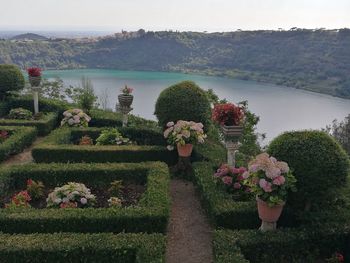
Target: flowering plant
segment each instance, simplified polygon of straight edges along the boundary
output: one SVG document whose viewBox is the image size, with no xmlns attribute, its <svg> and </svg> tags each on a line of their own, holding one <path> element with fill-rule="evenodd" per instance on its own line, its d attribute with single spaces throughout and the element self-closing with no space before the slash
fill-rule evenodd
<svg viewBox="0 0 350 263">
<path fill-rule="evenodd" d="M 213 121 L 221 125 L 232 126 L 237 126 L 241 124 L 243 120 L 245 115 L 244 112 L 244 108 L 236 105 L 232 103 L 227 103 L 225 104 L 216 104 L 212 112 L 212 117 Z"/>
<path fill-rule="evenodd" d="M 33 116 L 32 112 L 26 109 L 22 108 L 14 108 L 16 109 L 11 109 L 9 113 L 8 118 L 12 119 L 29 120 L 33 118 Z"/>
<path fill-rule="evenodd" d="M 16 194 L 11 198 L 11 202 L 9 204 L 5 204 L 5 208 L 29 208 L 31 207 L 29 203 L 31 200 L 31 198 L 27 191 L 22 191 Z"/>
<path fill-rule="evenodd" d="M 125 145 L 132 144 L 132 142 L 130 140 L 130 139 L 123 137 L 117 129 L 113 128 L 108 128 L 110 129 L 103 130 L 100 135 L 96 140 L 96 145 Z"/>
<path fill-rule="evenodd" d="M 116 197 L 110 197 L 112 198 L 108 199 L 109 206 L 112 207 L 121 207 L 122 205 L 122 200 L 120 198 Z"/>
<path fill-rule="evenodd" d="M 191 121 L 187 121 L 179 120 L 175 125 L 174 122 L 170 122 L 167 124 L 167 128 L 164 132 L 164 136 L 167 140 L 168 146 L 167 145 L 168 150 L 173 150 L 175 145 L 180 144 L 180 145 L 200 143 L 200 144 L 204 143 L 204 139 L 208 136 L 203 132 L 203 123 L 198 123 Z"/>
<path fill-rule="evenodd" d="M 4 142 L 7 138 L 8 140 L 9 134 L 9 132 L 5 130 L 1 130 L 0 133 L 0 143 Z"/>
<path fill-rule="evenodd" d="M 64 112 L 63 115 L 64 117 L 61 122 L 61 126 L 80 127 L 87 127 L 89 122 L 90 122 L 91 118 L 85 113 L 80 109 L 72 109 Z"/>
<path fill-rule="evenodd" d="M 79 141 L 79 145 L 93 145 L 93 140 L 90 136 L 86 135 L 84 135 Z"/>
<path fill-rule="evenodd" d="M 262 153 L 257 156 L 254 160 L 249 163 L 248 170 L 248 178 L 246 182 L 251 189 L 253 193 L 255 193 L 257 197 L 264 201 L 270 206 L 282 204 L 285 202 L 287 196 L 288 190 L 296 191 L 295 185 L 296 181 L 295 177 L 291 173 L 288 164 L 284 162 L 278 161 L 274 157 L 270 156 L 266 153 Z"/>
<path fill-rule="evenodd" d="M 91 192 L 84 184 L 72 182 L 69 183 L 61 187 L 56 187 L 53 192 L 48 195 L 47 202 L 47 207 L 71 208 L 79 207 L 80 208 L 93 206 L 95 204 L 96 198 Z"/>
<path fill-rule="evenodd" d="M 40 77 L 41 75 L 42 69 L 37 67 L 31 67 L 27 69 L 28 75 L 31 77 Z"/>
<path fill-rule="evenodd" d="M 126 85 L 125 86 L 122 90 L 121 88 L 121 90 L 124 95 L 129 95 L 133 92 L 133 88 L 131 88 Z"/>
<path fill-rule="evenodd" d="M 244 167 L 237 168 L 233 168 L 226 164 L 222 164 L 214 174 L 214 177 L 217 183 L 224 186 L 228 192 L 232 193 L 234 198 L 241 198 L 245 196 L 250 194 L 251 190 L 245 183 L 244 185 L 244 181 L 248 178 L 249 174 L 246 168 Z"/>
</svg>

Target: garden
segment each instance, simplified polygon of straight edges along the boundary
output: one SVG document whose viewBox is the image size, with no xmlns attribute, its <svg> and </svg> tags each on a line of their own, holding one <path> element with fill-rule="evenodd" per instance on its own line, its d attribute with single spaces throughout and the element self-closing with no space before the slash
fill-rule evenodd
<svg viewBox="0 0 350 263">
<path fill-rule="evenodd" d="M 350 163 L 344 140 L 339 140 L 340 125 L 334 137 L 328 130 L 288 131 L 275 138 L 266 146 L 262 147 L 255 128 L 260 118 L 250 111 L 247 102 L 232 103 L 217 97 L 212 90 L 206 91 L 191 81 L 180 82 L 162 91 L 155 105 L 155 112 L 158 122 L 148 120 L 132 115 L 133 89 L 127 86 L 123 87 L 118 98 L 117 112 L 98 109 L 91 81 L 84 78 L 80 87 L 63 91 L 47 84 L 38 68 L 29 68 L 27 82 L 20 69 L 11 65 L 0 65 L 0 159 L 3 163 L 0 172 L 0 248 L 1 262 L 214 262 L 218 263 L 309 262 L 319 263 L 334 262 L 350 262 Z M 204 211 L 199 216 L 209 224 L 202 226 L 207 230 L 209 238 L 196 238 L 192 235 L 201 235 L 191 222 L 197 222 L 192 211 Z M 190 256 L 183 261 L 181 254 L 197 240 L 199 245 L 196 249 L 208 253 L 202 258 Z M 188 218 L 181 218 L 179 210 L 186 211 L 184 202 L 191 204 L 197 201 L 201 205 L 189 207 Z M 183 199 L 179 193 L 190 186 L 196 190 L 192 197 Z M 25 150 L 31 154 L 29 160 L 15 159 Z M 172 253 L 174 243 L 181 248 L 180 252 Z M 211 249 L 203 249 L 201 242 L 207 242 Z M 173 188 L 182 184 L 184 188 Z M 66 94 L 71 100 L 63 99 Z"/>
</svg>

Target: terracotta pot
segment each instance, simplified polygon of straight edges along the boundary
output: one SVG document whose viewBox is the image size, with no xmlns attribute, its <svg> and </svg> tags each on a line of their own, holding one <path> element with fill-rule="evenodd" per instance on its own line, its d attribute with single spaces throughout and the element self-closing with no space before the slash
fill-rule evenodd
<svg viewBox="0 0 350 263">
<path fill-rule="evenodd" d="M 121 107 L 125 107 L 129 108 L 131 105 L 133 101 L 133 95 L 127 94 L 122 94 L 118 95 L 118 100 Z"/>
<path fill-rule="evenodd" d="M 268 204 L 257 197 L 256 200 L 257 200 L 257 204 L 259 216 L 260 219 L 265 222 L 273 223 L 277 222 L 281 214 L 285 203 L 278 205 L 272 207 L 268 206 Z"/>
<path fill-rule="evenodd" d="M 35 77 L 29 76 L 29 81 L 32 87 L 39 87 L 41 82 L 41 76 Z"/>
<path fill-rule="evenodd" d="M 188 144 L 182 145 L 178 144 L 177 147 L 178 153 L 180 157 L 190 157 L 193 149 L 193 145 L 192 144 Z"/>
</svg>

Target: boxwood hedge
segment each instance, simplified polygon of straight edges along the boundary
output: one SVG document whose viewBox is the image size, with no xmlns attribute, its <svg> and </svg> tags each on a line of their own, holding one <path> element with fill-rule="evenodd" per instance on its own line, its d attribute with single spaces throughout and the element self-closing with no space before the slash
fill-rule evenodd
<svg viewBox="0 0 350 263">
<path fill-rule="evenodd" d="M 37 132 L 36 128 L 32 127 L 24 127 L 4 126 L 0 126 L 0 130 L 5 130 L 10 132 L 10 134 L 9 138 L 4 141 L 4 142 L 0 144 L 0 161 L 3 161 L 11 155 L 14 154 L 22 152 L 25 148 L 32 144 L 32 142 L 36 139 L 37 133 Z"/>
<path fill-rule="evenodd" d="M 170 200 L 168 195 L 169 173 L 167 164 L 159 162 L 151 163 L 125 164 L 113 164 L 109 163 L 99 164 L 91 164 L 84 163 L 70 164 L 29 164 L 3 169 L 0 173 L 1 196 L 11 191 L 23 189 L 27 180 L 30 179 L 42 181 L 45 185 L 52 187 L 70 182 L 79 182 L 89 184 L 100 185 L 108 187 L 113 180 L 131 180 L 142 183 L 146 183 L 147 187 L 137 206 L 122 208 L 102 208 L 66 209 L 0 209 L 0 231 L 6 233 L 30 233 L 79 232 L 83 233 L 112 232 L 165 232 L 168 220 Z"/>
<path fill-rule="evenodd" d="M 49 134 L 57 125 L 57 121 L 58 117 L 57 113 L 55 113 L 51 112 L 43 115 L 42 119 L 38 120 L 25 120 L 5 119 L 0 119 L 0 125 L 9 126 L 31 126 L 36 127 L 38 131 L 38 135 L 42 136 L 45 135 Z"/>
<path fill-rule="evenodd" d="M 42 163 L 43 162 L 131 162 L 154 161 L 163 161 L 169 164 L 176 162 L 177 157 L 175 152 L 170 152 L 166 149 L 164 140 L 161 133 L 152 129 L 128 128 L 118 128 L 122 135 L 129 138 L 133 141 L 137 141 L 138 145 L 110 146 L 84 146 L 74 145 L 73 142 L 85 135 L 89 135 L 95 140 L 103 129 L 101 128 L 60 128 L 51 133 L 42 143 L 33 149 L 32 154 L 36 162 Z"/>
<path fill-rule="evenodd" d="M 20 262 L 43 263 L 53 263 L 100 262 L 141 263 L 159 263 L 164 262 L 165 246 L 166 241 L 164 236 L 160 234 L 119 234 L 115 235 L 110 233 L 90 234 L 59 233 L 53 234 L 32 234 L 26 235 L 20 234 L 14 235 L 0 234 L 0 252 L 1 262 L 6 263 Z"/>
</svg>

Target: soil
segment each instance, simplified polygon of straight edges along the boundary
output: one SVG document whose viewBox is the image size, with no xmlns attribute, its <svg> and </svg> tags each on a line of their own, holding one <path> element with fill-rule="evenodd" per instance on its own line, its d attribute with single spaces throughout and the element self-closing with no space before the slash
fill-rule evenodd
<svg viewBox="0 0 350 263">
<path fill-rule="evenodd" d="M 213 262 L 212 247 L 212 229 L 201 207 L 198 196 L 196 194 L 195 189 L 192 183 L 177 179 L 171 180 L 171 191 L 172 205 L 170 221 L 168 226 L 166 260 L 167 263 L 209 263 Z"/>
</svg>

